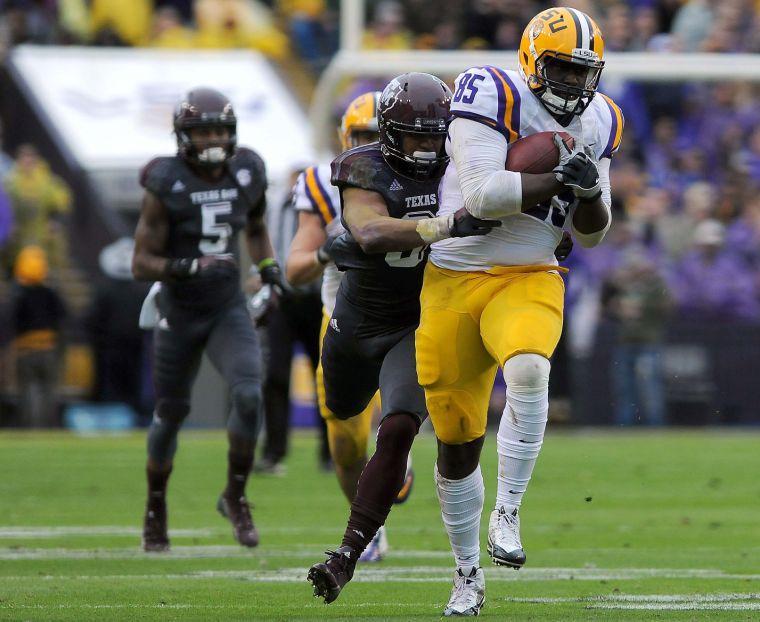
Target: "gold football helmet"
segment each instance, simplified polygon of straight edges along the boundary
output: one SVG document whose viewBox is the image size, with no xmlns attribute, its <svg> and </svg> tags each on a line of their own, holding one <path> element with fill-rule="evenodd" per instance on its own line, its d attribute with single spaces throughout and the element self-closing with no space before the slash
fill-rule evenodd
<svg viewBox="0 0 760 622">
<path fill-rule="evenodd" d="M 358 132 L 375 134 L 373 140 L 377 140 L 378 127 L 377 114 L 377 109 L 380 95 L 379 91 L 362 93 L 349 103 L 342 118 L 338 133 L 343 151 L 359 146 L 353 135 Z"/>
<path fill-rule="evenodd" d="M 529 87 L 553 115 L 560 117 L 582 114 L 595 95 L 603 66 L 604 41 L 598 25 L 586 14 L 576 9 L 565 7 L 556 7 L 542 11 L 529 22 L 522 36 L 518 54 L 521 75 Z"/>
</svg>

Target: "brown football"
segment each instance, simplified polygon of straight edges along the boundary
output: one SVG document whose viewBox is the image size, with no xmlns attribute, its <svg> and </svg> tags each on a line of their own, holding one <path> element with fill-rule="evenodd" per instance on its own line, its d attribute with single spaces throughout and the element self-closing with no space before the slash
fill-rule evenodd
<svg viewBox="0 0 760 622">
<path fill-rule="evenodd" d="M 506 166 L 507 170 L 531 174 L 540 174 L 552 172 L 559 162 L 559 152 L 553 141 L 554 132 L 548 131 L 534 134 L 518 140 L 509 145 Z M 574 144 L 574 139 L 567 132 L 558 132 L 565 144 L 572 149 Z"/>
</svg>

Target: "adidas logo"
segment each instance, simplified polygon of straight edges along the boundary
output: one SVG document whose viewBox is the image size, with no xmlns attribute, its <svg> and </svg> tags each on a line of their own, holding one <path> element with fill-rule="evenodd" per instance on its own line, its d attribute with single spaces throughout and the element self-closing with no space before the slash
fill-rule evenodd
<svg viewBox="0 0 760 622">
<path fill-rule="evenodd" d="M 171 192 L 176 193 L 184 191 L 186 187 L 182 181 L 181 180 L 177 180 L 172 187 Z"/>
<path fill-rule="evenodd" d="M 336 332 L 340 333 L 340 330 L 338 326 L 337 319 L 333 318 L 332 318 L 329 323 L 330 327 Z"/>
<path fill-rule="evenodd" d="M 389 189 L 393 191 L 403 190 L 403 186 L 401 185 L 397 179 L 394 179 Z"/>
</svg>

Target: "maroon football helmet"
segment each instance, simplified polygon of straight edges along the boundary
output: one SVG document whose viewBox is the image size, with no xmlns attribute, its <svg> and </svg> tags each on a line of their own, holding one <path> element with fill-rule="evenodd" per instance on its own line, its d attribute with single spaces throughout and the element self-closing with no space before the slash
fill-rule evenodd
<svg viewBox="0 0 760 622">
<path fill-rule="evenodd" d="M 447 85 L 437 77 L 426 73 L 410 72 L 399 76 L 390 81 L 381 94 L 377 112 L 381 150 L 388 164 L 401 174 L 416 179 L 425 179 L 441 175 L 448 160 L 444 145 L 450 116 L 451 92 Z M 404 136 L 439 138 L 436 152 L 418 150 L 408 153 L 403 149 Z"/>
<path fill-rule="evenodd" d="M 237 140 L 236 128 L 237 120 L 230 100 L 220 92 L 210 88 L 200 87 L 190 91 L 184 96 L 175 109 L 173 123 L 178 145 L 178 154 L 195 165 L 207 167 L 221 166 L 234 152 Z M 191 139 L 189 131 L 191 128 L 221 126 L 228 128 L 230 135 L 228 140 L 213 141 L 200 151 Z"/>
</svg>

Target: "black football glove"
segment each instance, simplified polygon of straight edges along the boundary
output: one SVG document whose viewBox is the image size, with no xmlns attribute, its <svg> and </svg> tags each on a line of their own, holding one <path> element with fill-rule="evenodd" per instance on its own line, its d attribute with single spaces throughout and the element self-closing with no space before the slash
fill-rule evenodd
<svg viewBox="0 0 760 622">
<path fill-rule="evenodd" d="M 573 241 L 571 235 L 567 232 L 563 230 L 563 235 L 561 240 L 555 249 L 554 254 L 558 261 L 564 261 L 571 253 L 573 249 Z"/>
<path fill-rule="evenodd" d="M 225 277 L 238 270 L 237 263 L 232 255 L 210 255 L 197 258 L 183 258 L 171 259 L 167 264 L 165 271 L 166 277 L 171 280 L 184 280 L 196 277 L 210 278 L 219 277 Z"/>
<path fill-rule="evenodd" d="M 275 259 L 268 258 L 261 261 L 258 265 L 260 277 L 263 284 L 267 284 L 272 286 L 278 294 L 291 294 L 293 290 L 285 278 L 279 265 Z"/>
<path fill-rule="evenodd" d="M 558 181 L 571 189 L 577 198 L 584 202 L 592 202 L 597 200 L 601 195 L 600 181 L 596 162 L 593 152 L 589 147 L 576 145 L 572 150 L 562 141 L 560 136 L 555 134 L 554 140 L 558 147 L 560 155 L 559 163 L 553 170 Z"/>
<path fill-rule="evenodd" d="M 470 214 L 464 206 L 454 213 L 449 230 L 450 237 L 459 237 L 480 236 L 489 233 L 493 228 L 502 225 L 501 221 L 497 220 L 481 219 Z"/>
<path fill-rule="evenodd" d="M 338 236 L 328 236 L 324 244 L 317 250 L 317 260 L 321 265 L 325 265 L 332 260 L 332 256 L 331 251 L 333 245 Z"/>
</svg>

